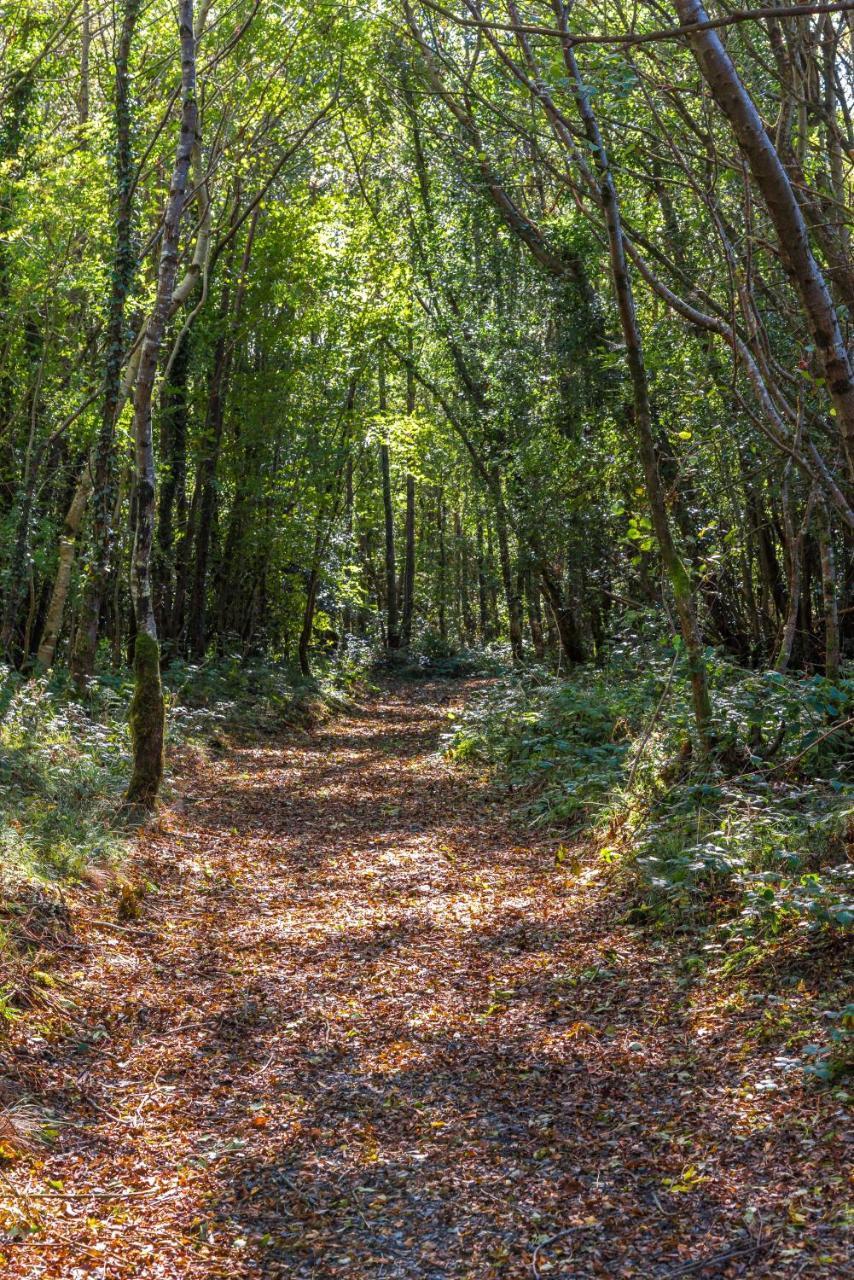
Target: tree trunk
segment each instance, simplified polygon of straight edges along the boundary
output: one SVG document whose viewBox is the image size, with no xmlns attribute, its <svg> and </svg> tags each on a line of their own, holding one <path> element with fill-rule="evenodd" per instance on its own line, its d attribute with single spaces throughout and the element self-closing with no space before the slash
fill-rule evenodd
<svg viewBox="0 0 854 1280">
<path fill-rule="evenodd" d="M 41 360 L 29 400 L 29 437 L 26 450 L 23 479 L 17 502 L 18 512 L 16 533 L 8 570 L 0 633 L 0 652 L 7 661 L 18 667 L 26 655 L 26 646 L 20 646 L 20 613 L 24 598 L 32 578 L 32 554 L 31 541 L 33 505 L 43 459 L 43 445 L 34 448 L 35 444 L 40 394 Z M 28 352 L 32 357 L 43 341 L 39 329 L 27 322 Z"/>
<path fill-rule="evenodd" d="M 583 83 L 567 31 L 563 0 L 553 0 L 558 22 L 566 36 L 562 42 L 563 54 L 572 90 L 592 153 L 599 182 L 599 193 L 607 231 L 613 285 L 626 351 L 633 393 L 634 421 L 651 518 L 661 557 L 673 594 L 689 668 L 696 725 L 701 746 L 706 751 L 710 748 L 712 711 L 700 630 L 697 621 L 689 576 L 675 546 L 670 525 L 665 494 L 658 469 L 648 385 L 641 336 L 636 314 L 632 286 L 627 264 L 619 204 L 606 150 L 592 106 L 589 90 Z"/>
<path fill-rule="evenodd" d="M 822 580 L 822 599 L 825 634 L 825 651 L 824 674 L 829 680 L 835 680 L 839 677 L 840 655 L 840 641 L 835 558 L 828 508 L 823 498 L 819 498 L 816 508 L 817 524 Z"/>
<path fill-rule="evenodd" d="M 318 521 L 312 557 L 312 561 L 306 585 L 306 599 L 303 616 L 303 621 L 298 646 L 298 653 L 300 668 L 304 677 L 311 677 L 311 670 L 309 656 L 317 594 L 320 578 L 322 559 L 332 527 L 332 514 L 328 528 L 324 531 L 322 510 L 318 517 Z M 355 379 L 348 394 L 348 406 L 351 410 L 355 392 Z M 342 479 L 339 472 L 338 483 Z"/>
<path fill-rule="evenodd" d="M 527 607 L 529 627 L 533 649 L 536 661 L 543 662 L 545 658 L 545 648 L 538 586 L 529 567 L 525 572 L 524 584 Z"/>
<path fill-rule="evenodd" d="M 353 458 L 350 452 L 345 465 L 345 530 L 346 550 L 348 565 L 354 560 L 354 511 Z M 354 612 L 349 600 L 344 607 L 343 611 L 340 647 L 342 653 L 346 653 L 348 636 L 352 634 L 354 629 Z"/>
<path fill-rule="evenodd" d="M 22 160 L 27 123 L 35 92 L 35 82 L 32 70 L 15 71 L 9 68 L 4 74 L 2 126 L 0 130 L 0 314 L 7 316 L 10 311 L 15 254 L 12 235 L 17 194 L 25 166 Z M 16 370 L 13 361 L 0 358 L 0 515 L 4 516 L 16 498 L 16 462 L 13 431 L 9 427 L 14 414 L 16 391 Z"/>
<path fill-rule="evenodd" d="M 512 569 L 509 535 L 509 523 L 502 492 L 500 477 L 493 475 L 493 491 L 496 502 L 496 530 L 498 541 L 499 561 L 508 615 L 508 625 L 511 653 L 514 661 L 520 661 L 524 658 L 521 601 Z"/>
<path fill-rule="evenodd" d="M 394 529 L 394 516 L 391 491 L 389 449 L 387 441 L 383 439 L 380 448 L 384 521 L 386 620 L 386 641 L 388 650 L 397 650 L 400 646 L 400 636 L 399 632 Z M 381 410 L 383 407 L 384 394 L 381 393 Z"/>
<path fill-rule="evenodd" d="M 89 0 L 82 0 L 81 17 L 80 74 L 80 82 L 78 94 L 78 121 L 80 125 L 85 125 L 89 119 L 89 93 L 91 33 L 91 17 Z"/>
<path fill-rule="evenodd" d="M 181 649 L 180 639 L 185 631 L 186 623 L 186 604 L 190 580 L 193 537 L 193 531 L 197 524 L 200 493 L 199 478 L 197 474 L 189 506 L 177 544 L 175 554 L 175 585 L 169 625 L 169 635 L 177 644 L 177 648 Z M 220 609 L 219 618 L 222 622 L 222 610 Z"/>
<path fill-rule="evenodd" d="M 197 511 L 187 634 L 189 652 L 198 660 L 204 656 L 207 640 L 207 603 L 210 550 L 217 508 L 217 477 L 228 393 L 233 363 L 235 334 L 245 295 L 246 284 L 257 225 L 258 209 L 256 209 L 250 225 L 240 267 L 240 274 L 232 305 L 232 288 L 233 252 L 228 261 L 218 317 L 219 335 L 214 347 L 204 434 L 204 450 L 197 474 L 197 482 L 200 492 Z M 232 217 L 236 217 L 238 205 L 235 198 Z"/>
<path fill-rule="evenodd" d="M 446 604 L 446 516 L 444 498 L 444 493 L 440 487 L 438 494 L 437 526 L 438 530 L 438 623 L 439 636 L 443 642 L 447 639 Z"/>
<path fill-rule="evenodd" d="M 703 76 L 720 110 L 728 119 L 766 205 L 776 231 L 783 262 L 797 290 L 822 365 L 850 475 L 854 480 L 854 374 L 833 300 L 823 274 L 811 250 L 808 228 L 785 168 L 753 102 L 716 30 L 692 31 L 687 37 Z M 700 0 L 674 0 L 681 24 L 708 22 L 708 15 Z"/>
<path fill-rule="evenodd" d="M 161 401 L 161 446 L 163 473 L 158 510 L 155 572 L 157 596 L 156 618 L 161 637 L 173 639 L 172 624 L 176 572 L 175 539 L 176 514 L 179 527 L 183 525 L 186 518 L 186 492 L 188 405 L 189 337 L 184 337 L 180 342 Z"/>
<path fill-rule="evenodd" d="M 316 596 L 319 577 L 319 567 L 316 559 L 311 568 L 307 583 L 306 599 L 303 616 L 303 620 L 298 647 L 298 654 L 300 669 L 303 676 L 307 678 L 311 677 L 309 654 L 316 600 Z M 316 548 L 316 555 L 320 553 Z"/>
<path fill-rule="evenodd" d="M 86 572 L 71 661 L 71 670 L 76 682 L 81 685 L 94 671 L 101 611 L 109 573 L 114 538 L 113 517 L 117 489 L 115 447 L 115 427 L 122 403 L 122 370 L 125 334 L 125 308 L 136 270 L 136 258 L 132 238 L 134 164 L 132 145 L 132 94 L 129 61 L 141 0 L 125 0 L 122 24 L 116 55 L 115 152 L 116 208 L 112 279 L 107 325 L 103 396 L 100 429 L 95 448 L 92 494 L 91 557 Z"/>
<path fill-rule="evenodd" d="M 226 346 L 225 320 L 230 303 L 230 292 L 227 286 L 224 290 L 220 315 L 223 328 L 214 348 L 203 442 L 203 455 L 199 463 L 197 478 L 200 494 L 195 535 L 187 632 L 187 641 L 190 654 L 199 661 L 204 655 L 207 637 L 207 583 L 211 541 L 217 498 L 216 479 L 224 420 L 229 361 Z"/>
<path fill-rule="evenodd" d="M 786 535 L 786 551 L 788 586 L 787 612 L 775 668 L 780 674 L 785 673 L 791 661 L 801 605 L 803 566 L 803 547 L 816 496 L 815 489 L 809 494 L 801 526 L 796 530 L 792 510 L 792 500 L 790 490 L 791 464 L 787 464 L 784 480 L 782 500 L 784 524 Z"/>
<path fill-rule="evenodd" d="M 196 95 L 196 38 L 193 26 L 193 0 L 179 0 L 179 27 L 181 51 L 181 111 L 180 132 L 163 224 L 155 304 L 144 335 L 135 395 L 133 429 L 135 452 L 137 511 L 132 563 L 132 591 L 137 629 L 134 662 L 135 685 L 130 717 L 133 752 L 133 768 L 125 803 L 147 809 L 153 808 L 162 778 L 165 714 L 160 675 L 160 657 L 153 603 L 151 572 L 156 475 L 152 433 L 152 397 L 157 368 L 177 273 L 179 233 L 193 151 L 197 144 L 198 114 Z"/>
<path fill-rule="evenodd" d="M 413 474 L 407 474 L 406 481 L 405 550 L 404 565 L 401 640 L 403 646 L 406 650 L 411 646 L 414 609 L 415 577 L 415 480 Z"/>
<path fill-rule="evenodd" d="M 481 642 L 485 644 L 490 642 L 493 638 L 490 618 L 487 573 L 484 544 L 484 534 L 482 517 L 478 511 L 476 528 L 477 566 L 478 592 L 478 611 L 479 633 Z"/>
<path fill-rule="evenodd" d="M 487 523 L 486 534 L 486 561 L 487 571 L 486 582 L 488 606 L 490 639 L 494 640 L 499 634 L 498 581 L 498 575 L 495 564 L 495 553 L 492 526 Z"/>
<path fill-rule="evenodd" d="M 37 668 L 46 669 L 52 666 L 62 626 L 70 584 L 76 545 L 89 497 L 92 490 L 92 476 L 87 458 L 65 517 L 63 529 L 59 544 L 59 558 L 57 571 L 36 660 Z"/>
<path fill-rule="evenodd" d="M 476 634 L 476 626 L 471 604 L 468 544 L 463 528 L 460 510 L 455 510 L 454 516 L 456 561 L 457 567 L 457 583 L 461 632 L 467 645 L 471 646 L 474 642 Z"/>
<path fill-rule="evenodd" d="M 574 664 L 584 661 L 586 655 L 574 612 L 566 597 L 557 574 L 550 565 L 540 565 L 540 575 L 543 591 L 550 608 L 558 634 L 563 655 L 568 663 Z"/>
</svg>

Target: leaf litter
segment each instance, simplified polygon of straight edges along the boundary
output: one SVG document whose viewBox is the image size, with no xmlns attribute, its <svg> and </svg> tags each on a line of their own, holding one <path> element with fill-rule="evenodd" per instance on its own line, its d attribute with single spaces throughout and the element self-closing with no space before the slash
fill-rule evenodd
<svg viewBox="0 0 854 1280">
<path fill-rule="evenodd" d="M 776 973 L 717 982 L 691 964 L 690 943 L 628 926 L 613 876 L 583 852 L 521 828 L 489 782 L 444 761 L 437 747 L 447 720 L 447 687 L 393 685 L 310 734 L 234 745 L 217 760 L 187 759 L 178 782 L 182 797 L 140 836 L 127 879 L 136 887 L 133 912 L 109 921 L 110 888 L 84 884 L 73 904 L 73 943 L 57 953 L 52 973 L 62 992 L 11 1022 L 3 1048 L 1 1100 L 27 1118 L 25 1142 L 0 1131 L 0 1264 L 4 1277 L 160 1279 L 261 1277 L 491 1280 L 500 1277 L 840 1277 L 849 1263 L 844 1101 L 788 1069 L 775 1032 L 756 1034 L 774 1000 Z M 41 1141 L 32 1142 L 33 1114 L 43 1117 Z M 455 683 L 452 698 L 464 698 L 471 681 Z M 797 990 L 810 995 L 808 966 Z"/>
</svg>

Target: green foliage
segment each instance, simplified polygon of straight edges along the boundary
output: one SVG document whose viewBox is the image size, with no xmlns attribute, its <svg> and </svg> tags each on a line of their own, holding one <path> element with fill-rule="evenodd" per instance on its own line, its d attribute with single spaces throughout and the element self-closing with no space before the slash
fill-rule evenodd
<svg viewBox="0 0 854 1280">
<path fill-rule="evenodd" d="M 735 915 L 741 927 L 777 931 L 790 919 L 810 927 L 846 927 L 854 923 L 851 847 L 854 836 L 854 792 L 848 780 L 853 744 L 845 729 L 829 733 L 828 714 L 842 726 L 851 697 L 850 679 L 831 686 L 826 681 L 747 672 L 719 658 L 713 662 L 718 750 L 711 760 L 693 760 L 686 749 L 690 709 L 682 680 L 664 694 L 674 654 L 629 636 L 617 645 L 606 669 L 581 668 L 564 680 L 539 670 L 507 675 L 493 683 L 462 715 L 448 736 L 447 751 L 452 759 L 487 763 L 516 795 L 529 823 L 571 830 L 590 839 L 604 859 L 632 878 L 649 911 L 702 920 L 712 914 Z M 778 739 L 772 760 L 761 758 L 773 734 Z M 753 753 L 737 746 L 749 740 L 756 744 Z"/>
<path fill-rule="evenodd" d="M 129 709 L 133 688 L 130 673 L 100 676 L 89 682 L 84 701 L 78 698 L 67 680 L 60 676 L 27 679 L 0 667 L 0 884 L 8 895 L 27 882 L 56 882 L 79 877 L 90 863 L 110 865 L 121 861 L 127 838 L 119 813 L 130 760 Z M 167 745 L 173 750 L 190 745 L 203 751 L 222 745 L 221 735 L 251 732 L 280 732 L 289 727 L 308 724 L 332 706 L 341 706 L 365 672 L 353 662 L 330 665 L 317 681 L 304 681 L 291 667 L 259 661 L 246 663 L 236 656 L 197 666 L 175 661 L 164 673 L 163 682 L 170 707 Z"/>
<path fill-rule="evenodd" d="M 355 681 L 359 666 L 354 658 L 339 664 L 328 664 L 317 678 L 306 680 L 292 664 L 261 659 L 245 660 L 235 654 L 198 664 L 175 660 L 164 673 L 164 681 L 171 695 L 169 722 L 171 740 L 176 746 L 188 742 L 204 744 L 221 734 L 276 733 L 293 726 L 304 725 L 323 712 L 324 707 L 342 698 Z"/>
<path fill-rule="evenodd" d="M 807 1044 L 802 1051 L 805 1062 L 805 1074 L 825 1084 L 833 1084 L 854 1071 L 854 1004 L 849 1004 L 842 1009 L 825 1011 L 825 1017 L 828 1023 L 828 1041 L 824 1044 Z"/>
<path fill-rule="evenodd" d="M 26 681 L 3 669 L 0 708 L 0 874 L 6 888 L 27 880 L 51 880 L 79 874 L 88 860 L 109 863 L 119 856 L 124 840 L 112 821 L 128 768 L 128 741 L 125 721 L 126 697 L 109 686 L 97 687 L 86 707 L 69 697 L 61 682 L 42 679 Z"/>
<path fill-rule="evenodd" d="M 449 737 L 448 752 L 452 759 L 481 761 L 499 766 L 508 784 L 520 793 L 528 813 L 537 822 L 589 821 L 601 808 L 623 775 L 628 745 L 625 740 L 614 741 L 615 727 L 627 708 L 618 687 L 593 668 L 583 668 L 569 683 L 537 667 L 497 680 L 464 712 Z"/>
</svg>

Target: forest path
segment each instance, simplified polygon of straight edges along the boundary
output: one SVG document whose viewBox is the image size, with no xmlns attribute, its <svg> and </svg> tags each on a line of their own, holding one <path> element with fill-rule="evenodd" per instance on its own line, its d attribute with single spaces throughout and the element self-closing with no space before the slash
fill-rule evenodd
<svg viewBox="0 0 854 1280">
<path fill-rule="evenodd" d="M 828 1223 L 842 1171 L 826 1138 L 816 1144 L 813 1107 L 800 1086 L 768 1093 L 754 1077 L 768 1065 L 739 1062 L 729 1048 L 730 1017 L 704 1003 L 679 947 L 618 922 L 625 909 L 603 866 L 555 870 L 554 843 L 526 839 L 484 782 L 443 762 L 437 750 L 449 703 L 464 697 L 466 685 L 416 683 L 387 689 L 361 709 L 289 741 L 236 748 L 219 761 L 185 768 L 179 784 L 184 795 L 140 841 L 133 874 L 154 882 L 137 924 L 109 927 L 107 898 L 83 907 L 65 977 L 76 1007 L 64 1037 L 21 1033 L 16 1064 L 66 1121 L 44 1162 L 10 1165 L 0 1187 L 9 1214 L 25 1214 L 37 1233 L 3 1249 L 3 1276 L 131 1280 L 260 1277 L 438 1280 L 442 1277 L 841 1276 L 844 1240 Z M 823 1216 L 812 1218 L 817 1188 Z"/>
</svg>

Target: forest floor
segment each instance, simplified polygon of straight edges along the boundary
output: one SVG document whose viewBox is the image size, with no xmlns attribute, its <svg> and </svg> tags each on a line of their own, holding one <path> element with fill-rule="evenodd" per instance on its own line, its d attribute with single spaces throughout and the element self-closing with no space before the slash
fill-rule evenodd
<svg viewBox="0 0 854 1280">
<path fill-rule="evenodd" d="M 14 1022 L 2 1046 L 4 1099 L 27 1095 L 56 1116 L 51 1146 L 0 1161 L 0 1269 L 5 1277 L 134 1278 L 350 1277 L 357 1280 L 519 1277 L 840 1277 L 848 1272 L 842 1106 L 832 1092 L 807 1085 L 781 1049 L 800 993 L 810 992 L 814 964 L 833 960 L 802 951 L 740 979 L 699 975 L 691 936 L 653 934 L 625 923 L 626 899 L 612 868 L 584 855 L 555 864 L 556 838 L 530 837 L 486 779 L 444 762 L 437 748 L 449 706 L 465 697 L 474 681 L 396 685 L 311 732 L 227 746 L 215 761 L 189 755 L 177 763 L 176 799 L 141 836 L 129 871 L 136 884 L 151 882 L 136 919 L 121 921 L 109 890 L 89 888 L 73 901 L 73 930 L 53 930 L 55 965 L 43 1005 Z"/>
</svg>

